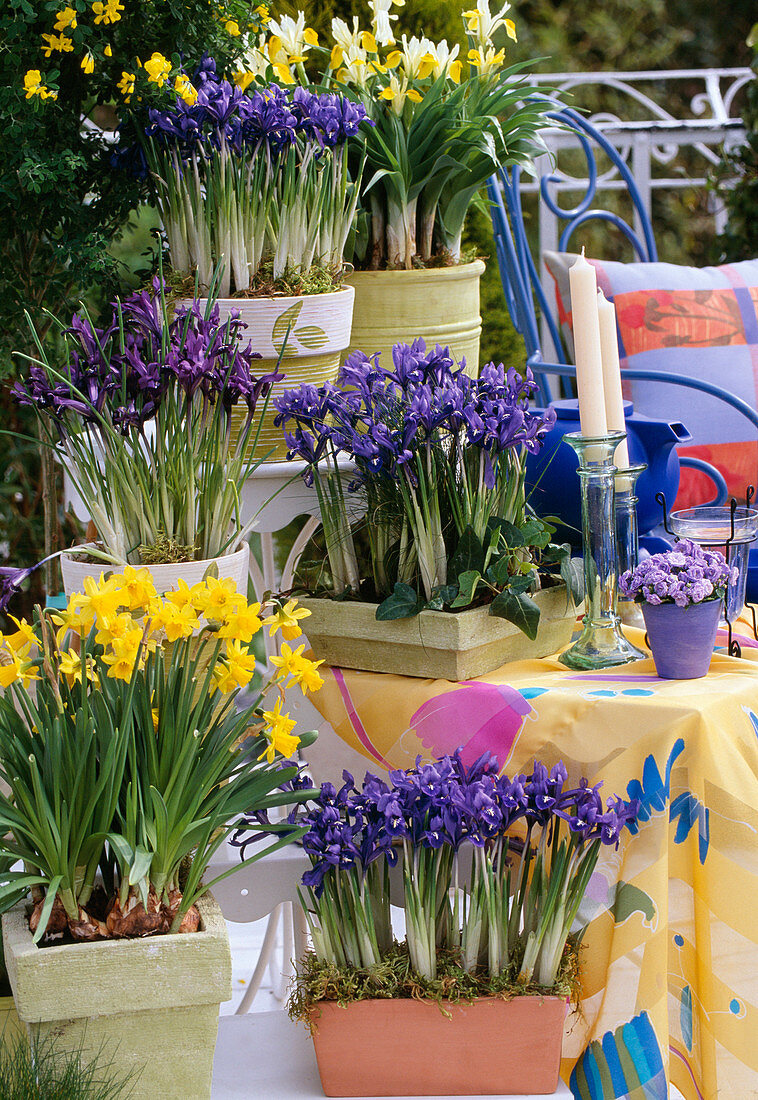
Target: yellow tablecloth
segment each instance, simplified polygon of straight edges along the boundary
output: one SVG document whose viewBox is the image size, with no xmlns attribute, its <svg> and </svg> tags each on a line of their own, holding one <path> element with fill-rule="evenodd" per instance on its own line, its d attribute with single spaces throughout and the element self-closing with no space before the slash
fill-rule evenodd
<svg viewBox="0 0 758 1100">
<path fill-rule="evenodd" d="M 527 769 L 533 760 L 566 761 L 570 779 L 604 780 L 604 793 L 640 798 L 642 806 L 638 836 L 627 835 L 618 852 L 604 850 L 580 916 L 588 926 L 585 938 L 581 1018 L 572 1017 L 564 1048 L 563 1070 L 577 1100 L 667 1100 L 666 1076 L 691 1100 L 758 1100 L 758 662 L 758 646 L 742 627 L 743 659 L 714 655 L 709 676 L 697 681 L 658 680 L 650 658 L 611 672 L 579 673 L 567 670 L 554 658 L 513 663 L 475 681 L 455 683 L 335 669 L 325 671 L 325 687 L 313 698 L 318 710 L 344 741 L 366 756 L 375 771 L 412 765 L 418 753 L 428 760 L 463 745 L 467 762 L 489 748 L 509 775 Z M 642 632 L 629 630 L 629 639 L 642 646 Z"/>
</svg>

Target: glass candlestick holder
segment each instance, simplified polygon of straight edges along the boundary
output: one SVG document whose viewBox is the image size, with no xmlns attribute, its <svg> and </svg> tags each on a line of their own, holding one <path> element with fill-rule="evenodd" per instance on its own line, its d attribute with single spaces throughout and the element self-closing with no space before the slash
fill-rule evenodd
<svg viewBox="0 0 758 1100">
<path fill-rule="evenodd" d="M 625 572 L 635 569 L 638 563 L 638 529 L 636 483 L 638 478 L 647 468 L 646 463 L 618 469 L 615 475 L 614 508 L 615 513 L 618 571 L 619 579 Z M 620 594 L 617 599 L 617 612 L 621 621 L 625 625 L 645 629 L 641 606 L 633 601 L 626 600 Z"/>
<path fill-rule="evenodd" d="M 572 446 L 579 460 L 578 474 L 580 478 L 586 612 L 580 637 L 559 659 L 568 668 L 586 670 L 617 666 L 645 658 L 646 654 L 631 644 L 623 635 L 617 609 L 617 586 L 618 568 L 615 509 L 614 503 L 616 467 L 613 460 L 617 446 L 625 437 L 625 432 L 615 431 L 602 436 L 587 437 L 579 433 L 569 433 L 563 438 Z"/>
</svg>

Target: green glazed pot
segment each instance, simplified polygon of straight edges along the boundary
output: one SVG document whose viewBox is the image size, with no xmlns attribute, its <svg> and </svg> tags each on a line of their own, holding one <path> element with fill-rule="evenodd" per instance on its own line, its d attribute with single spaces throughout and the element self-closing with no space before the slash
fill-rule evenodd
<svg viewBox="0 0 758 1100">
<path fill-rule="evenodd" d="M 382 352 L 382 365 L 391 365 L 392 346 L 397 343 L 409 343 L 421 336 L 429 349 L 438 344 L 449 347 L 456 361 L 466 358 L 467 373 L 478 375 L 481 326 L 480 305 L 480 280 L 486 266 L 480 259 L 472 263 L 444 268 L 383 271 L 357 271 L 347 277 L 346 282 L 355 287 L 355 303 L 350 351 L 361 350 L 368 354 Z"/>
</svg>

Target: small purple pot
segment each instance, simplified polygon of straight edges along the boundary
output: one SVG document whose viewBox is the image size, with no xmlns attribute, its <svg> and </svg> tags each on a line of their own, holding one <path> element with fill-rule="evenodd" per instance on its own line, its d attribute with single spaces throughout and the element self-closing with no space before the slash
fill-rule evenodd
<svg viewBox="0 0 758 1100">
<path fill-rule="evenodd" d="M 670 679 L 691 679 L 703 677 L 708 673 L 723 605 L 723 600 L 714 599 L 692 604 L 682 608 L 673 603 L 664 603 L 657 605 L 643 603 L 642 608 L 648 641 L 659 677 Z"/>
</svg>

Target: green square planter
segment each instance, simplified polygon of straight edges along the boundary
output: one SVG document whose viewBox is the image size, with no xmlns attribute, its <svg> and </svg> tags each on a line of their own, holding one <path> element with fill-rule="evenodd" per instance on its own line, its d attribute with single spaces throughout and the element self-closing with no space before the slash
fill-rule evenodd
<svg viewBox="0 0 758 1100">
<path fill-rule="evenodd" d="M 136 1093 L 168 1100 L 206 1100 L 210 1099 L 213 1062 L 220 1003 L 231 998 L 231 954 L 226 926 L 220 908 L 210 894 L 197 902 L 201 917 L 200 932 L 39 948 L 32 940 L 23 903 L 1 917 L 6 964 L 19 1018 L 32 1038 L 52 1036 L 59 1051 L 81 1050 L 84 1058 L 102 1056 L 117 1076 L 132 1071 L 136 1074 Z"/>
</svg>

